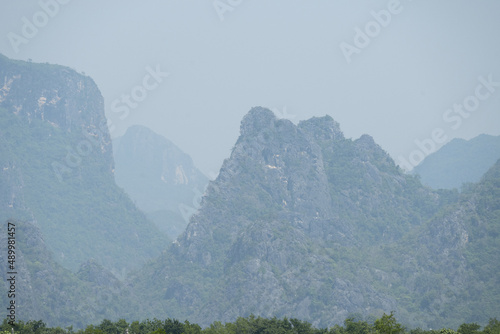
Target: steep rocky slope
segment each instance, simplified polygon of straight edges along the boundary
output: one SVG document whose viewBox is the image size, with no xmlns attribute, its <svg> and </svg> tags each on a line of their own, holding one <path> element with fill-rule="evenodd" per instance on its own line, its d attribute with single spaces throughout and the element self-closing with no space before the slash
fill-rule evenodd
<svg viewBox="0 0 500 334">
<path fill-rule="evenodd" d="M 136 291 L 148 296 L 150 305 L 144 307 L 145 314 L 166 314 L 207 324 L 215 320 L 229 321 L 238 316 L 253 313 L 265 316 L 292 316 L 311 321 L 315 325 L 325 326 L 343 321 L 349 314 L 377 315 L 399 309 L 403 305 L 399 295 L 381 287 L 391 283 L 395 272 L 380 270 L 376 252 L 384 246 L 401 242 L 408 233 L 419 230 L 439 209 L 456 198 L 451 192 L 440 194 L 422 186 L 415 177 L 404 174 L 381 148 L 367 134 L 356 140 L 346 139 L 332 117 L 313 118 L 295 125 L 286 120 L 277 120 L 270 110 L 258 107 L 252 109 L 244 118 L 241 125 L 241 134 L 229 158 L 224 163 L 217 179 L 209 184 L 200 209 L 192 218 L 186 230 L 160 259 L 144 269 L 131 283 Z"/>
<path fill-rule="evenodd" d="M 468 322 L 486 323 L 489 319 L 500 312 L 500 261 L 500 183 L 500 160 L 498 160 L 483 177 L 479 183 L 471 186 L 465 190 L 457 204 L 449 207 L 430 221 L 422 230 L 414 241 L 409 243 L 413 244 L 416 250 L 410 258 L 418 264 L 419 274 L 433 280 L 415 295 L 421 306 L 431 313 L 438 314 L 443 318 L 450 318 L 457 314 L 456 324 L 461 318 Z M 407 266 L 407 273 L 416 270 Z M 416 275 L 415 280 L 421 277 Z M 433 284 L 436 288 L 432 289 Z"/>
<path fill-rule="evenodd" d="M 11 219 L 18 225 L 19 317 L 41 318 L 50 324 L 87 324 L 104 318 L 136 320 L 155 317 L 185 319 L 205 325 L 215 321 L 233 321 L 237 316 L 255 315 L 300 318 L 322 327 L 342 322 L 348 316 L 378 317 L 395 309 L 398 320 L 411 327 L 455 327 L 464 322 L 486 323 L 489 317 L 498 317 L 500 306 L 500 162 L 496 163 L 478 184 L 467 186 L 461 194 L 454 190 L 435 190 L 422 186 L 417 177 L 404 174 L 370 136 L 365 135 L 355 140 L 345 138 L 336 122 L 329 116 L 313 118 L 296 124 L 277 118 L 266 108 L 253 108 L 241 122 L 241 134 L 216 179 L 208 185 L 199 210 L 191 219 L 186 229 L 173 244 L 165 242 L 165 238 L 114 182 L 112 153 L 100 95 L 92 80 L 64 67 L 11 61 L 0 57 L 0 171 L 0 219 L 4 224 Z M 155 178 L 164 175 L 167 184 L 178 171 L 164 165 L 162 160 L 149 171 Z M 159 157 L 155 150 L 136 149 L 137 158 Z M 7 284 L 0 284 L 1 303 L 7 305 Z M 6 276 L 6 255 L 1 255 L 0 275 Z M 133 274 L 124 282 L 117 280 L 133 268 Z M 7 235 L 3 232 L 0 242 L 5 248 Z"/>
<path fill-rule="evenodd" d="M 91 79 L 62 66 L 14 61 L 0 55 L 0 220 L 4 221 L 9 218 L 27 221 L 37 221 L 48 247 L 53 253 L 57 262 L 74 271 L 84 262 L 91 258 L 123 278 L 126 272 L 139 266 L 160 253 L 167 239 L 134 205 L 125 193 L 114 184 L 112 148 L 104 114 L 103 99 L 96 85 Z"/>
</svg>

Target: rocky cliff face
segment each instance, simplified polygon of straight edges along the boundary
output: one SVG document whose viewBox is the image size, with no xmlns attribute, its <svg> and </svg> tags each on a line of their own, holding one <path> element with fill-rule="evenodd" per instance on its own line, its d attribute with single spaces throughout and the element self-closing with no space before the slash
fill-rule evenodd
<svg viewBox="0 0 500 334">
<path fill-rule="evenodd" d="M 415 179 L 404 175 L 394 164 L 387 154 L 366 135 L 355 141 L 345 139 L 336 122 L 328 116 L 305 121 L 296 126 L 289 121 L 276 119 L 271 111 L 261 108 L 254 108 L 242 120 L 241 135 L 233 150 L 231 157 L 224 162 L 217 180 L 208 187 L 204 205 L 198 215 L 194 217 L 185 234 L 179 239 L 180 249 L 185 249 L 189 260 L 207 264 L 203 258 L 213 258 L 212 253 L 202 254 L 213 245 L 216 231 L 233 242 L 242 228 L 251 221 L 275 219 L 282 220 L 311 237 L 348 246 L 355 244 L 378 243 L 399 238 L 403 230 L 420 224 L 423 219 L 431 216 L 438 206 L 437 195 L 419 185 Z M 205 219 L 205 211 L 217 209 L 223 215 L 231 214 L 234 219 Z M 190 243 L 196 243 L 201 239 L 210 240 L 205 247 L 192 247 Z M 417 201 L 423 199 L 426 206 L 423 211 L 415 208 Z M 238 223 L 239 219 L 235 216 L 245 220 L 243 224 Z M 204 227 L 210 225 L 209 233 Z"/>
<path fill-rule="evenodd" d="M 320 326 L 329 326 L 355 314 L 378 317 L 393 310 L 401 322 L 412 327 L 440 328 L 468 322 L 483 323 L 500 312 L 500 261 L 500 161 L 487 173 L 479 184 L 468 187 L 460 196 L 457 191 L 434 191 L 421 185 L 418 178 L 404 174 L 381 148 L 367 134 L 356 140 L 345 139 L 336 122 L 328 116 L 307 120 L 295 125 L 288 121 L 276 119 L 270 110 L 258 107 L 251 110 L 241 122 L 241 134 L 217 179 L 209 184 L 199 210 L 191 219 L 184 233 L 169 246 L 156 229 L 113 182 L 111 152 L 106 131 L 97 127 L 105 117 L 103 111 L 92 108 L 103 104 L 90 81 L 62 67 L 14 62 L 0 57 L 0 78 L 5 78 L 0 97 L 0 217 L 3 222 L 16 217 L 23 232 L 19 238 L 19 283 L 24 311 L 44 319 L 53 319 L 58 324 L 91 322 L 106 318 L 125 317 L 129 320 L 171 317 L 207 325 L 214 321 L 232 321 L 238 316 L 255 315 L 299 318 Z M 150 172 L 157 178 L 165 174 L 166 185 L 191 179 L 164 164 L 162 159 Z M 164 245 L 168 248 L 122 284 L 115 277 L 154 257 Z M 60 105 L 65 98 L 58 93 L 66 87 L 74 87 L 64 94 L 72 98 Z M 156 152 L 136 149 L 135 153 L 159 157 Z M 0 274 L 5 275 L 5 256 L 1 256 Z M 5 298 L 7 285 L 5 281 L 0 287 L 1 298 Z M 52 261 L 52 257 L 76 273 L 72 273 Z M 54 161 L 61 172 L 60 179 L 54 171 Z M 6 245 L 6 235 L 1 234 L 0 243 Z M 77 156 L 67 158 L 72 149 Z"/>
<path fill-rule="evenodd" d="M 436 213 L 445 202 L 438 194 L 420 185 L 416 178 L 403 174 L 386 153 L 367 135 L 353 141 L 344 137 L 337 123 L 330 117 L 314 118 L 295 125 L 288 121 L 276 119 L 270 110 L 258 107 L 252 109 L 241 122 L 241 134 L 229 158 L 224 163 L 217 179 L 209 184 L 200 209 L 183 233 L 160 260 L 145 271 L 151 274 L 152 280 L 135 279 L 137 290 L 146 293 L 146 286 L 154 286 L 160 297 L 151 296 L 154 305 L 159 305 L 175 316 L 207 324 L 215 320 L 227 321 L 252 313 L 265 316 L 292 316 L 311 321 L 314 325 L 325 326 L 343 321 L 349 314 L 377 315 L 399 309 L 401 303 L 398 294 L 379 288 L 401 279 L 398 274 L 371 262 L 383 246 L 400 242 L 412 231 L 419 231 L 426 221 Z"/>
<path fill-rule="evenodd" d="M 0 101 L 4 107 L 29 122 L 34 119 L 39 119 L 48 122 L 54 126 L 69 132 L 82 127 L 98 129 L 100 123 L 104 118 L 102 113 L 103 107 L 102 97 L 97 87 L 91 78 L 81 75 L 70 69 L 60 66 L 45 64 L 37 64 L 10 60 L 0 55 L 2 86 L 0 93 Z M 102 141 L 109 146 L 109 133 Z"/>
<path fill-rule="evenodd" d="M 126 272 L 137 267 L 159 253 L 167 239 L 133 204 L 127 196 L 114 184 L 112 147 L 104 113 L 102 96 L 92 80 L 65 67 L 46 64 L 37 64 L 10 60 L 0 55 L 0 183 L 1 187 L 0 204 L 0 219 L 4 221 L 9 218 L 25 221 L 36 221 L 40 228 L 50 250 L 60 264 L 74 271 L 84 262 L 91 258 L 123 278 Z"/>
<path fill-rule="evenodd" d="M 460 314 L 469 322 L 486 323 L 493 315 L 499 313 L 500 291 L 499 279 L 500 264 L 497 260 L 500 256 L 500 160 L 498 160 L 483 177 L 479 183 L 471 186 L 465 190 L 457 204 L 446 209 L 443 214 L 435 217 L 431 220 L 419 237 L 422 242 L 418 255 L 414 257 L 429 277 L 431 272 L 437 277 L 436 272 L 441 274 L 439 293 L 429 290 L 422 294 L 420 302 L 427 310 L 445 315 L 452 313 Z"/>
</svg>

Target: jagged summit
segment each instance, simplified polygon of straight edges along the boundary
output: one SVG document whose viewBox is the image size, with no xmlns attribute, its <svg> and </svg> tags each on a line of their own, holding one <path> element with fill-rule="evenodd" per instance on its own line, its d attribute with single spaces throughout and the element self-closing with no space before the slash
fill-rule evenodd
<svg viewBox="0 0 500 334">
<path fill-rule="evenodd" d="M 364 134 L 358 139 L 359 143 L 360 143 L 367 146 L 375 146 L 376 144 L 372 136 L 365 134 Z"/>
<path fill-rule="evenodd" d="M 253 107 L 243 118 L 241 122 L 240 131 L 241 136 L 250 136 L 255 135 L 259 133 L 265 129 L 273 128 L 275 123 L 277 119 L 273 112 L 267 108 L 259 107 Z"/>
<path fill-rule="evenodd" d="M 291 130 L 292 129 L 300 129 L 308 136 L 316 140 L 340 140 L 345 139 L 339 124 L 331 116 L 327 115 L 320 117 L 314 117 L 308 120 L 302 121 L 296 126 L 290 121 L 286 119 L 278 119 L 270 109 L 258 106 L 260 107 L 253 107 L 244 117 L 241 122 L 240 131 L 241 136 L 254 136 L 267 130 L 278 129 L 282 131 L 285 129 Z"/>
<path fill-rule="evenodd" d="M 314 117 L 308 120 L 303 121 L 299 122 L 298 127 L 310 135 L 316 140 L 324 141 L 333 140 L 344 140 L 344 135 L 340 129 L 340 125 L 329 115 L 326 115 L 322 117 Z"/>
<path fill-rule="evenodd" d="M 370 248 L 379 249 L 382 245 L 399 240 L 406 232 L 419 226 L 439 208 L 432 194 L 410 176 L 404 175 L 385 152 L 368 135 L 354 140 L 344 138 L 339 126 L 330 116 L 316 117 L 295 125 L 288 120 L 277 119 L 269 109 L 256 106 L 242 119 L 241 134 L 229 158 L 225 160 L 217 179 L 209 184 L 198 213 L 192 217 L 185 231 L 170 248 L 168 252 L 142 276 L 152 278 L 139 284 L 138 289 L 144 292 L 159 281 L 165 290 L 164 299 L 152 295 L 148 297 L 159 305 L 176 305 L 167 309 L 173 316 L 183 318 L 189 317 L 206 325 L 216 319 L 226 321 L 250 312 L 264 316 L 298 316 L 326 326 L 341 321 L 351 312 L 372 313 L 381 308 L 387 311 L 397 308 L 397 300 L 389 293 L 381 293 L 357 271 L 352 276 L 342 274 L 353 270 L 348 268 L 350 260 L 341 256 L 352 249 L 366 250 Z M 427 210 L 419 210 L 422 205 L 428 205 Z M 313 263 L 316 269 L 308 267 Z"/>
</svg>

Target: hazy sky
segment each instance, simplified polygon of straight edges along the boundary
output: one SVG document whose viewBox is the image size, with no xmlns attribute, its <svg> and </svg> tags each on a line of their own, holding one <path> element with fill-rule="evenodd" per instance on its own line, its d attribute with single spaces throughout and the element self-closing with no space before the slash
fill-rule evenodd
<svg viewBox="0 0 500 334">
<path fill-rule="evenodd" d="M 482 133 L 500 135 L 500 0 L 392 0 L 388 1 L 322 0 L 172 0 L 138 1 L 56 0 L 22 1 L 0 0 L 0 52 L 11 58 L 61 64 L 85 73 L 94 79 L 104 96 L 107 117 L 115 125 L 110 135 L 117 137 L 133 124 L 145 125 L 171 140 L 192 157 L 196 165 L 210 177 L 215 175 L 237 139 L 241 118 L 254 106 L 267 107 L 296 123 L 314 116 L 331 115 L 340 125 L 346 136 L 354 139 L 365 133 L 369 134 L 400 164 L 404 160 L 415 163 L 428 151 L 455 137 L 468 139 Z"/>
</svg>

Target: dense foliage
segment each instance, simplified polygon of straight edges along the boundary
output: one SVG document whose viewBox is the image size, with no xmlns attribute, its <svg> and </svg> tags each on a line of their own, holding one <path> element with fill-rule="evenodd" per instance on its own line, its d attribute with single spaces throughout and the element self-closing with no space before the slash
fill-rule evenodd
<svg viewBox="0 0 500 334">
<path fill-rule="evenodd" d="M 217 321 L 203 329 L 198 324 L 190 323 L 189 321 L 181 322 L 175 319 L 158 320 L 158 319 L 128 322 L 122 319 L 115 322 L 105 319 L 98 325 L 89 325 L 84 329 L 74 330 L 72 326 L 64 329 L 60 327 L 49 328 L 42 320 L 16 323 L 12 328 L 5 319 L 0 327 L 0 334 L 10 334 L 14 327 L 14 333 L 25 334 L 121 334 L 125 333 L 134 334 L 500 334 L 500 322 L 495 318 L 490 319 L 488 324 L 481 330 L 481 326 L 475 323 L 463 323 L 455 330 L 446 328 L 440 329 L 407 329 L 396 320 L 393 311 L 389 315 L 383 314 L 379 319 L 362 319 L 358 314 L 345 319 L 343 326 L 338 325 L 328 328 L 316 328 L 310 323 L 294 318 L 265 318 L 252 316 L 246 317 L 238 317 L 235 322 L 222 323 Z"/>
</svg>

